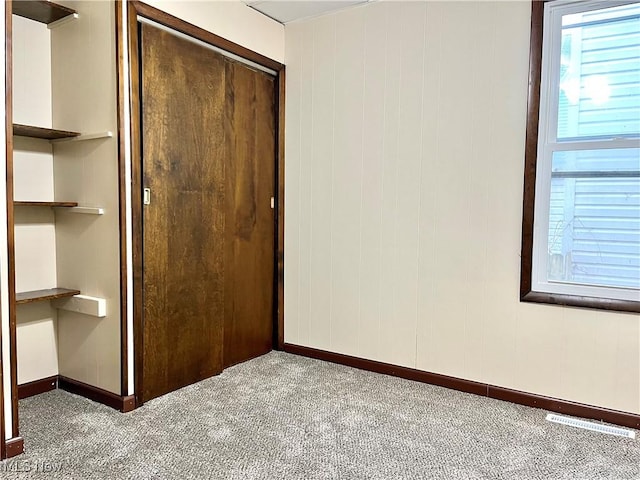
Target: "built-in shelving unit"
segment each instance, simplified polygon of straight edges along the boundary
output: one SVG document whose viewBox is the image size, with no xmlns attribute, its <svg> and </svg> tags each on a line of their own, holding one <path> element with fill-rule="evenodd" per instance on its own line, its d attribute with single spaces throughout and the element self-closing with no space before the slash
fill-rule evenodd
<svg viewBox="0 0 640 480">
<path fill-rule="evenodd" d="M 44 201 L 46 202 L 38 201 L 14 201 L 14 206 L 23 206 L 46 207 L 77 207 L 79 203 L 75 202 L 54 202 Z"/>
<path fill-rule="evenodd" d="M 18 0 L 13 2 L 13 14 L 47 25 L 51 28 L 78 16 L 76 10 L 45 0 Z M 13 136 L 25 137 L 47 141 L 51 143 L 82 140 L 87 140 L 112 137 L 113 133 L 109 131 L 84 135 L 79 132 L 15 123 L 13 123 Z M 36 302 L 57 300 L 64 301 L 81 294 L 79 290 L 64 288 L 51 288 L 51 289 L 17 292 L 15 298 L 15 305 L 21 305 Z M 104 210 L 98 207 L 78 207 L 78 202 L 48 201 L 14 201 L 14 207 L 38 207 L 61 208 L 68 212 L 85 214 L 102 215 Z M 75 311 L 89 310 L 104 311 L 104 306 L 100 309 L 94 306 L 95 302 L 91 302 L 81 296 L 77 302 L 69 304 L 68 308 L 75 308 Z"/>
<path fill-rule="evenodd" d="M 118 349 L 100 349 L 105 340 L 104 328 L 109 329 L 108 339 L 114 338 L 119 322 L 104 323 L 102 328 L 95 328 L 95 322 L 107 317 L 107 297 L 117 304 L 117 235 L 113 230 L 116 209 L 102 209 L 101 204 L 113 205 L 118 196 L 114 156 L 117 151 L 115 118 L 108 109 L 98 108 L 117 91 L 111 73 L 116 59 L 111 45 L 115 22 L 112 2 L 57 0 L 72 8 L 44 0 L 12 0 L 13 15 L 10 41 L 13 108 L 8 110 L 13 129 L 12 155 L 7 155 L 7 182 L 14 199 L 8 206 L 10 268 L 14 281 L 10 288 L 9 308 L 15 348 L 10 352 L 16 372 L 11 379 L 13 388 L 39 382 L 50 386 L 47 379 L 63 374 L 92 386 L 117 391 Z M 99 372 L 82 368 L 87 361 L 99 365 Z M 103 270 L 103 249 L 107 249 L 109 268 Z M 19 417 L 17 407 L 12 405 L 15 422 Z M 120 310 L 114 305 L 112 315 Z M 83 89 L 72 88 L 82 83 Z M 104 368 L 111 371 L 103 376 Z"/>
<path fill-rule="evenodd" d="M 71 297 L 80 294 L 79 290 L 60 288 L 54 288 L 50 289 L 38 290 L 33 291 L 21 292 L 16 293 L 16 305 L 31 303 L 41 301 L 47 301 L 67 297 Z"/>
<path fill-rule="evenodd" d="M 70 8 L 51 2 L 44 0 L 14 0 L 12 6 L 12 13 L 16 15 L 49 25 L 68 17 L 77 16 L 77 12 Z"/>
<path fill-rule="evenodd" d="M 48 140 L 67 139 L 81 136 L 80 132 L 76 132 L 47 128 L 18 124 L 13 123 L 13 134 L 17 136 L 21 136 L 40 139 Z"/>
</svg>

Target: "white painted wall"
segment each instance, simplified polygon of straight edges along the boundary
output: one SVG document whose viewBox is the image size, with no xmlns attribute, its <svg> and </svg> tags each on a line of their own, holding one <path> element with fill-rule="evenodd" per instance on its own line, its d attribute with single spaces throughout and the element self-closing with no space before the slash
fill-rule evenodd
<svg viewBox="0 0 640 480">
<path fill-rule="evenodd" d="M 50 31 L 43 24 L 14 15 L 12 19 L 13 25 L 12 39 L 13 53 L 13 71 L 14 75 L 13 92 L 14 101 L 13 122 L 18 123 L 46 127 L 52 127 L 51 106 L 51 44 Z"/>
<path fill-rule="evenodd" d="M 18 385 L 52 376 L 58 374 L 57 316 L 55 311 L 48 302 L 38 302 L 18 306 L 17 313 L 17 349 Z"/>
<path fill-rule="evenodd" d="M 54 124 L 60 128 L 87 133 L 114 132 L 113 138 L 55 144 L 54 153 L 55 198 L 59 201 L 75 201 L 84 206 L 103 207 L 105 214 L 100 216 L 72 214 L 61 211 L 56 213 L 56 234 L 57 282 L 59 286 L 79 289 L 83 294 L 106 299 L 107 315 L 101 318 L 62 310 L 58 311 L 59 370 L 61 375 L 119 394 L 121 373 L 120 308 L 119 197 L 117 121 L 117 90 L 115 24 L 115 5 L 108 1 L 60 1 L 78 12 L 80 17 L 51 31 L 52 82 L 52 115 Z"/>
<path fill-rule="evenodd" d="M 14 97 L 13 106 L 14 122 L 43 127 L 52 127 L 51 86 L 51 38 L 49 29 L 40 23 L 13 16 L 13 83 Z M 14 216 L 15 228 L 16 292 L 22 292 L 56 287 L 56 256 L 55 215 L 52 209 L 33 207 L 16 207 Z M 57 311 L 46 302 L 36 304 L 20 305 L 16 309 L 17 329 L 17 357 L 18 385 L 58 374 L 57 321 Z M 26 201 L 54 201 L 53 151 L 50 142 L 20 137 L 14 137 L 14 199 Z"/>
<path fill-rule="evenodd" d="M 381 2 L 286 26 L 287 99 L 286 104 L 285 342 L 302 345 L 623 411 L 640 413 L 640 318 L 636 315 L 519 303 L 519 286 L 523 172 L 529 48 L 530 2 Z"/>
<path fill-rule="evenodd" d="M 250 8 L 238 0 L 217 0 L 203 1 L 181 0 L 150 0 L 145 3 L 222 37 L 279 62 L 284 62 L 284 29 L 283 25 Z"/>
<path fill-rule="evenodd" d="M 55 219 L 53 211 L 47 208 L 17 207 L 14 214 L 15 228 L 16 291 L 20 292 L 52 288 L 56 286 L 56 246 Z M 17 351 L 18 385 L 58 374 L 57 311 L 47 302 L 36 303 L 17 306 L 16 316 L 17 322 Z M 14 150 L 14 158 L 19 159 L 19 151 Z M 23 180 L 16 174 L 16 184 Z"/>
</svg>

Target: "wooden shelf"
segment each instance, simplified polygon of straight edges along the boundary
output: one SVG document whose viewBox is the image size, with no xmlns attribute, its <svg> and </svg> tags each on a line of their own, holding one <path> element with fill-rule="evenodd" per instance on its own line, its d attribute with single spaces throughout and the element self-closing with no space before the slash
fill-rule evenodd
<svg viewBox="0 0 640 480">
<path fill-rule="evenodd" d="M 75 207 L 79 206 L 77 202 L 50 202 L 28 201 L 14 201 L 14 206 L 25 206 L 48 207 Z"/>
<path fill-rule="evenodd" d="M 60 288 L 51 288 L 53 289 L 38 290 L 34 291 L 20 292 L 16 293 L 16 304 L 24 304 L 41 301 L 59 299 L 57 298 L 70 297 L 80 294 L 79 290 Z"/>
<path fill-rule="evenodd" d="M 72 138 L 80 136 L 79 132 L 66 131 L 19 124 L 13 123 L 13 134 L 17 136 L 21 136 L 49 140 Z"/>
<path fill-rule="evenodd" d="M 76 11 L 58 4 L 44 0 L 14 0 L 12 4 L 12 13 L 19 16 L 49 25 L 50 24 L 77 13 Z"/>
</svg>

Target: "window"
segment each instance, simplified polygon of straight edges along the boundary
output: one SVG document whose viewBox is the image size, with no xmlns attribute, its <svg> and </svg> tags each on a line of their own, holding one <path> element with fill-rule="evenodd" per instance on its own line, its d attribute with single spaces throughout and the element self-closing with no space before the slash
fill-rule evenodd
<svg viewBox="0 0 640 480">
<path fill-rule="evenodd" d="M 521 296 L 524 300 L 640 312 L 640 3 L 625 1 L 559 1 L 533 2 L 530 88 L 526 154 Z"/>
</svg>

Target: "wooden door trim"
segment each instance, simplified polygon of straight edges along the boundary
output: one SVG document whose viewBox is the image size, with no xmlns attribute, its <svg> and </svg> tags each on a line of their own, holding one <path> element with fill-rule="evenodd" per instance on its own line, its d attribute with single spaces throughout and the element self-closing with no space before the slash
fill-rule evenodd
<svg viewBox="0 0 640 480">
<path fill-rule="evenodd" d="M 134 392 L 137 407 L 142 404 L 143 382 L 143 339 L 144 331 L 142 323 L 143 313 L 143 302 L 142 277 L 143 269 L 142 246 L 142 201 L 140 195 L 131 194 L 132 240 L 133 308 L 134 376 Z M 141 150 L 141 138 L 140 125 L 141 117 L 139 91 L 140 87 L 139 29 L 137 19 L 137 11 L 134 3 L 128 3 L 127 7 L 129 70 L 130 99 L 131 157 L 131 192 L 140 191 L 142 183 L 141 176 L 142 157 Z"/>
<path fill-rule="evenodd" d="M 126 150 L 125 135 L 126 120 L 124 107 L 126 83 L 124 73 L 124 36 L 122 0 L 114 1 L 116 29 L 116 52 L 118 81 L 117 88 L 117 103 L 118 107 L 117 118 L 118 140 L 118 171 L 119 179 L 118 183 L 119 193 L 119 244 L 120 266 L 120 284 L 121 360 L 121 396 L 128 396 L 128 380 L 129 376 L 128 365 L 129 356 L 128 351 L 127 318 L 127 291 L 128 287 L 127 268 L 126 200 L 126 169 L 125 154 Z"/>
<path fill-rule="evenodd" d="M 15 288 L 14 210 L 13 201 L 13 66 L 12 31 L 12 0 L 6 0 L 5 5 L 5 112 L 6 158 L 6 203 L 7 225 L 8 285 L 9 337 L 9 343 L 12 425 L 12 438 L 19 438 L 18 398 L 17 373 L 16 333 Z M 0 385 L 0 407 L 3 411 L 0 415 L 1 422 L 0 433 L 2 440 L 0 453 L 3 459 L 10 455 L 9 448 L 9 442 L 5 442 L 4 401 L 4 390 Z M 2 351 L 0 348 L 0 368 L 4 368 L 2 361 Z M 14 445 L 11 450 L 18 450 Z"/>
<path fill-rule="evenodd" d="M 12 0 L 6 0 L 5 5 L 5 88 L 5 134 L 6 138 L 5 151 L 6 166 L 8 167 L 9 158 L 12 154 L 12 148 L 9 142 L 9 125 L 12 125 L 12 121 L 11 114 L 9 109 L 12 104 L 11 97 L 12 61 L 11 63 L 12 43 L 11 44 L 12 36 L 11 32 L 12 22 L 11 14 L 12 6 Z M 6 441 L 4 415 L 4 377 L 2 328 L 0 328 L 0 460 L 6 459 Z M 7 228 L 9 224 L 9 213 L 8 194 L 6 203 Z M 6 183 L 9 184 L 9 171 L 7 167 L 6 172 Z M 12 321 L 9 319 L 10 325 Z M 7 247 L 9 251 L 9 245 Z"/>
<path fill-rule="evenodd" d="M 274 346 L 279 350 L 283 350 L 285 344 L 284 339 L 284 232 L 285 166 L 285 100 L 286 74 L 284 65 L 278 70 L 277 83 L 277 130 L 276 143 L 277 147 L 275 168 L 277 183 L 275 190 L 277 199 L 275 217 L 276 221 L 275 230 L 276 238 L 274 244 L 276 249 L 275 256 L 275 263 L 274 302 L 277 328 L 274 328 Z"/>
<path fill-rule="evenodd" d="M 124 59 L 122 55 L 124 28 L 119 7 L 118 35 L 119 111 L 119 133 L 123 139 L 125 121 L 130 121 L 131 135 L 131 192 L 140 192 L 142 187 L 142 163 L 140 122 L 141 118 L 140 103 L 140 60 L 138 16 L 144 17 L 157 23 L 275 71 L 277 99 L 277 118 L 275 179 L 276 203 L 275 221 L 274 264 L 275 279 L 274 286 L 274 348 L 282 349 L 284 342 L 284 124 L 285 65 L 139 1 L 129 1 L 127 5 L 127 23 L 129 66 L 129 79 L 124 78 Z M 143 382 L 143 341 L 144 331 L 142 323 L 143 305 L 142 277 L 143 273 L 142 228 L 142 198 L 132 193 L 131 201 L 133 270 L 133 299 L 134 377 L 136 406 L 142 405 Z M 127 347 L 128 329 L 126 319 L 127 304 L 126 293 L 126 245 L 121 245 L 121 255 L 124 271 L 121 276 L 122 300 L 122 320 L 123 350 Z M 125 160 L 124 140 L 121 139 L 119 155 L 121 192 L 120 199 L 121 208 L 120 229 L 126 231 L 125 209 L 126 205 L 125 191 L 126 179 L 124 170 Z M 124 113 L 124 90 L 127 86 L 127 79 L 130 83 L 130 119 L 126 119 Z M 123 389 L 124 385 L 124 370 L 127 366 L 123 364 Z M 118 0 L 116 7 L 121 6 Z"/>
<path fill-rule="evenodd" d="M 253 62 L 277 72 L 284 67 L 282 64 L 256 52 L 178 18 L 142 2 L 137 0 L 133 0 L 129 2 L 136 14 L 163 25 L 179 32 Z"/>
</svg>

